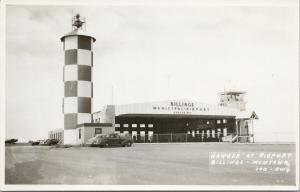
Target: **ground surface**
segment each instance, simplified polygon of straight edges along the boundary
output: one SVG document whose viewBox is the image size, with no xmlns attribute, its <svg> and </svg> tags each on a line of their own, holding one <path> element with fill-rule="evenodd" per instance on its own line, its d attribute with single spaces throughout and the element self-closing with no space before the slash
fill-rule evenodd
<svg viewBox="0 0 300 192">
<path fill-rule="evenodd" d="M 6 162 L 5 167 L 5 183 L 8 184 L 138 184 L 142 185 L 147 184 L 170 184 L 183 185 L 187 184 L 198 185 L 289 185 L 295 185 L 295 145 L 291 144 L 239 144 L 197 143 L 182 144 L 135 144 L 131 147 L 127 148 L 90 148 L 86 147 L 56 148 L 44 146 L 6 146 L 5 157 Z M 209 152 L 262 152 L 260 151 L 269 152 L 284 153 L 289 152 L 293 154 L 289 173 L 272 174 L 268 173 L 259 173 L 251 166 L 246 165 L 234 168 L 230 167 L 212 168 L 209 164 Z"/>
</svg>

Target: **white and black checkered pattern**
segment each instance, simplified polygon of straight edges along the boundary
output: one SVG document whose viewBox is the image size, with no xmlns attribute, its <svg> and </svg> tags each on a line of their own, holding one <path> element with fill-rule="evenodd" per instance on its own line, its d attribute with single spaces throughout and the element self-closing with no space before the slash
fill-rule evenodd
<svg viewBox="0 0 300 192">
<path fill-rule="evenodd" d="M 64 115 L 64 129 L 76 129 L 77 124 L 87 123 L 91 123 L 92 101 L 93 95 L 92 91 L 93 89 L 92 78 L 93 56 L 92 45 L 95 40 L 93 37 L 84 35 L 74 34 L 76 35 L 68 35 L 63 37 L 62 40 L 64 44 L 65 61 L 64 66 L 64 78 L 63 76 L 64 86 L 63 111 Z"/>
</svg>

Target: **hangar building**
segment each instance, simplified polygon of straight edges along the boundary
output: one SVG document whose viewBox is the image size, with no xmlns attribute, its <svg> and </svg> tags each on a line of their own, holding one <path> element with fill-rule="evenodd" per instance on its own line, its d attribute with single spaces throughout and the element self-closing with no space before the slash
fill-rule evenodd
<svg viewBox="0 0 300 192">
<path fill-rule="evenodd" d="M 173 142 L 196 141 L 200 142 L 211 141 L 225 141 L 226 139 L 231 142 L 235 140 L 241 142 L 249 142 L 253 140 L 252 120 L 258 118 L 254 111 L 246 111 L 246 103 L 244 99 L 245 92 L 228 91 L 220 93 L 220 101 L 219 105 L 212 105 L 189 100 L 177 100 L 154 102 L 140 103 L 121 105 L 108 105 L 103 107 L 103 110 L 93 113 L 92 117 L 94 123 L 111 123 L 115 126 L 115 131 L 121 133 L 129 133 L 135 142 Z"/>
</svg>

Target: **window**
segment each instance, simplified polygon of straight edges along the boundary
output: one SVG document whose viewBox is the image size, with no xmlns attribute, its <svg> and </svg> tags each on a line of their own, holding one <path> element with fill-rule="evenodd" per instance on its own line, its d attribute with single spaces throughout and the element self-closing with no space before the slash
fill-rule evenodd
<svg viewBox="0 0 300 192">
<path fill-rule="evenodd" d="M 132 124 L 132 127 L 135 128 L 137 127 L 137 124 Z"/>
<path fill-rule="evenodd" d="M 221 120 L 217 120 L 217 124 L 220 124 L 221 122 Z"/>
<path fill-rule="evenodd" d="M 224 128 L 223 131 L 223 135 L 226 136 L 227 136 L 227 128 Z"/>
<path fill-rule="evenodd" d="M 95 128 L 95 135 L 100 134 L 102 134 L 102 129 L 100 128 Z"/>
<path fill-rule="evenodd" d="M 120 127 L 120 124 L 115 124 L 115 127 Z"/>
<path fill-rule="evenodd" d="M 149 137 L 152 136 L 153 136 L 153 131 L 149 131 L 148 133 Z"/>
<path fill-rule="evenodd" d="M 210 130 L 207 130 L 207 134 L 206 132 L 208 138 L 209 136 L 210 138 Z"/>
<path fill-rule="evenodd" d="M 123 124 L 123 127 L 128 127 L 128 124 Z"/>
<path fill-rule="evenodd" d="M 81 129 L 79 129 L 79 139 L 81 139 Z"/>
<path fill-rule="evenodd" d="M 195 131 L 194 130 L 191 132 L 193 138 L 194 136 L 195 138 Z"/>
<path fill-rule="evenodd" d="M 141 136 L 145 136 L 145 131 L 141 131 L 140 134 Z"/>
<path fill-rule="evenodd" d="M 227 120 L 225 119 L 223 119 L 223 124 L 226 124 L 227 122 Z"/>
<path fill-rule="evenodd" d="M 208 122 L 207 120 L 206 124 L 210 124 L 209 120 Z"/>
<path fill-rule="evenodd" d="M 153 124 L 148 124 L 148 128 L 153 128 Z"/>
<path fill-rule="evenodd" d="M 215 138 L 215 130 L 212 130 L 212 138 Z"/>
<path fill-rule="evenodd" d="M 145 124 L 140 124 L 140 127 L 144 128 L 145 126 Z"/>
</svg>

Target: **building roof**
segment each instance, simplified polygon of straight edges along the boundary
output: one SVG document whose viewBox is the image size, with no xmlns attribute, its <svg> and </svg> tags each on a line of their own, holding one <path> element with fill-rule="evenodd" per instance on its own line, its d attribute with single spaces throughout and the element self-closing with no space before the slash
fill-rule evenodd
<svg viewBox="0 0 300 192">
<path fill-rule="evenodd" d="M 64 40 L 65 37 L 74 36 L 82 36 L 91 37 L 95 43 L 96 39 L 95 38 L 91 36 L 86 34 L 83 30 L 77 29 L 74 30 L 68 33 L 59 39 L 61 39 L 61 41 L 65 41 Z"/>
</svg>

